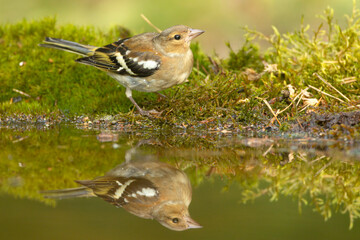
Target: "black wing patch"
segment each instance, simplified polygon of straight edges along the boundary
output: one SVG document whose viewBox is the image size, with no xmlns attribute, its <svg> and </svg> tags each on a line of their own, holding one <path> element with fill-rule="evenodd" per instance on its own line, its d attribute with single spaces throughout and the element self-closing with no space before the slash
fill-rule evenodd
<svg viewBox="0 0 360 240">
<path fill-rule="evenodd" d="M 93 190 L 94 194 L 108 202 L 116 206 L 120 207 L 130 203 L 138 202 L 143 204 L 152 202 L 158 200 L 159 194 L 157 187 L 150 181 L 146 179 L 142 178 L 135 178 L 113 177 L 101 177 L 95 180 L 75 181 Z"/>
<path fill-rule="evenodd" d="M 111 72 L 122 75 L 128 75 L 136 77 L 147 77 L 153 75 L 159 68 L 161 64 L 161 60 L 159 56 L 150 51 L 144 52 L 138 51 L 134 51 L 128 48 L 125 44 L 127 39 L 123 39 L 95 50 L 93 55 L 88 57 L 81 58 L 76 60 L 78 62 L 96 67 L 102 70 Z"/>
</svg>

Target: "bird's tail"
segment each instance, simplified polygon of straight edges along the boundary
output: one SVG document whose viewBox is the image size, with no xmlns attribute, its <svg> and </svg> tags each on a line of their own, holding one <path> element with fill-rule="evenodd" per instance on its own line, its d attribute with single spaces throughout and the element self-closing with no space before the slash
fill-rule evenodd
<svg viewBox="0 0 360 240">
<path fill-rule="evenodd" d="M 61 50 L 70 52 L 85 56 L 91 56 L 94 51 L 97 47 L 92 46 L 88 45 L 83 45 L 78 43 L 65 40 L 61 39 L 55 38 L 46 37 L 43 44 L 39 44 L 39 46 L 44 47 L 59 49 Z"/>
<path fill-rule="evenodd" d="M 89 188 L 85 187 L 77 187 L 79 188 L 74 188 L 55 190 L 43 191 L 39 192 L 42 193 L 45 198 L 58 199 L 74 198 L 81 197 L 90 197 L 95 196 L 92 191 Z"/>
</svg>

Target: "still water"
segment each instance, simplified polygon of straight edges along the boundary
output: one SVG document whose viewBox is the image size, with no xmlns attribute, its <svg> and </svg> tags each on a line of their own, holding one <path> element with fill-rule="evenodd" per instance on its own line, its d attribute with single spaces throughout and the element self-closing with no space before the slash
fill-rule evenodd
<svg viewBox="0 0 360 240">
<path fill-rule="evenodd" d="M 210 133 L 198 132 L 157 133 L 151 132 L 114 131 L 103 129 L 84 129 L 80 127 L 63 125 L 51 127 L 0 127 L 0 239 L 276 239 L 360 239 L 360 143 L 325 139 L 317 140 L 303 136 L 258 136 L 253 133 L 241 135 L 217 132 Z M 151 198 L 155 192 L 141 191 L 134 195 L 121 191 L 111 190 L 122 178 L 121 174 L 128 169 L 127 163 L 160 161 L 160 165 L 173 169 L 178 174 L 187 176 L 180 181 L 192 184 L 192 200 L 189 206 L 189 214 L 202 228 L 174 231 L 154 220 L 137 217 L 145 211 L 123 209 L 131 198 L 147 193 Z M 56 199 L 44 197 L 43 191 L 81 187 L 75 180 L 91 180 L 106 175 L 106 191 L 94 190 L 98 197 Z M 171 176 L 166 175 L 167 189 L 176 189 L 171 195 L 177 194 L 182 187 L 174 182 Z M 117 170 L 116 179 L 109 185 L 108 176 L 113 177 Z M 111 193 L 111 198 L 103 197 L 104 192 Z"/>
</svg>

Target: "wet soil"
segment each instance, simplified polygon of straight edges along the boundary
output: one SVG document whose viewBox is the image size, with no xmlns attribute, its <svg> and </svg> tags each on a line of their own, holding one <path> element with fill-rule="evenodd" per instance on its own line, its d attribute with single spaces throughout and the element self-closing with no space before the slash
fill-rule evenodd
<svg viewBox="0 0 360 240">
<path fill-rule="evenodd" d="M 117 116 L 119 115 L 111 116 L 111 115 L 100 117 L 79 116 L 70 118 L 62 115 L 52 116 L 41 115 L 39 116 L 31 116 L 23 115 L 12 117 L 0 118 L 0 127 L 13 128 L 30 128 L 35 127 L 40 128 L 44 128 L 59 124 L 67 124 L 76 125 L 81 128 L 98 129 L 107 129 L 125 131 L 150 130 L 165 129 L 170 132 L 185 131 L 213 132 L 222 133 L 238 133 L 251 132 L 271 134 L 276 134 L 280 133 L 285 134 L 304 134 L 309 136 L 322 138 L 327 137 L 339 138 L 343 137 L 354 139 L 360 139 L 360 111 L 347 112 L 329 113 L 320 114 L 312 112 L 308 115 L 303 116 L 288 124 L 290 127 L 286 130 L 280 129 L 277 123 L 269 124 L 269 121 L 258 122 L 254 124 L 241 125 L 228 121 L 224 123 L 215 119 L 212 121 L 202 121 L 195 125 L 189 125 L 183 124 L 170 126 L 158 119 L 129 119 L 129 117 Z"/>
</svg>

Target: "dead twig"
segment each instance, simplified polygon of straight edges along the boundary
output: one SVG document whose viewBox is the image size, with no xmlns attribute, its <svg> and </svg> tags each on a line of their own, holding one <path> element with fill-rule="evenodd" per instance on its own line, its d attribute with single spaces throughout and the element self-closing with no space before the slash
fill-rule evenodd
<svg viewBox="0 0 360 240">
<path fill-rule="evenodd" d="M 157 27 L 152 23 L 151 22 L 144 14 L 139 15 L 151 26 L 158 32 L 161 33 L 162 32 L 161 29 L 160 29 Z"/>
<path fill-rule="evenodd" d="M 346 100 L 349 102 L 351 100 L 348 98 L 342 93 L 328 82 L 317 73 L 314 73 L 314 75 L 320 79 L 322 81 L 328 86 L 334 90 L 338 93 Z"/>
</svg>

